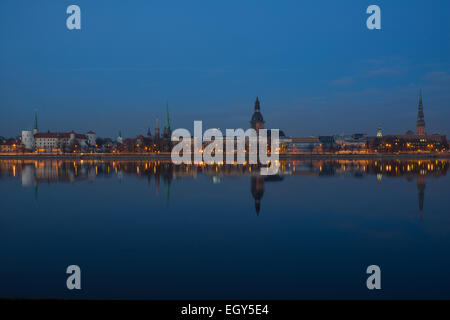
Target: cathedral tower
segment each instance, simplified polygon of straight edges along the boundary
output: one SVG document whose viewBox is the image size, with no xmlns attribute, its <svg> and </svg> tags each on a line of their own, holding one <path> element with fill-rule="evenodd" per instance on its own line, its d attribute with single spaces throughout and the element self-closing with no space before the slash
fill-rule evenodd
<svg viewBox="0 0 450 320">
<path fill-rule="evenodd" d="M 255 102 L 254 105 L 254 112 L 250 122 L 250 126 L 257 131 L 258 134 L 259 130 L 260 129 L 264 129 L 264 121 L 262 115 L 260 111 L 260 103 L 258 97 L 257 97 Z"/>
</svg>

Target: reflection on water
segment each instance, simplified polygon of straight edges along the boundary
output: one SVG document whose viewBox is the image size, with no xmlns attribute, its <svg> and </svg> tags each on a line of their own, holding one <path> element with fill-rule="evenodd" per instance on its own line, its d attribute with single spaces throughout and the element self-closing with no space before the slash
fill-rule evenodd
<svg viewBox="0 0 450 320">
<path fill-rule="evenodd" d="M 208 165 L 204 163 L 195 165 L 175 165 L 168 161 L 63 161 L 59 160 L 33 161 L 25 161 L 8 160 L 0 162 L 0 177 L 11 176 L 20 179 L 23 186 L 34 186 L 36 198 L 38 194 L 38 187 L 40 183 L 57 183 L 85 181 L 94 182 L 97 177 L 115 175 L 120 181 L 128 176 L 135 176 L 148 179 L 149 184 L 154 180 L 155 192 L 159 195 L 160 183 L 162 179 L 167 205 L 170 201 L 170 187 L 173 179 L 197 178 L 200 174 L 211 178 L 212 183 L 219 183 L 228 177 L 249 177 L 251 194 L 253 198 L 256 214 L 260 212 L 265 189 L 265 183 L 282 182 L 285 176 L 294 176 L 309 175 L 321 177 L 326 176 L 340 176 L 360 178 L 370 175 L 375 175 L 380 182 L 383 178 L 404 178 L 408 180 L 417 179 L 418 199 L 418 206 L 421 217 L 423 213 L 426 177 L 431 177 L 435 178 L 445 176 L 449 167 L 449 161 L 443 160 L 413 160 L 409 161 L 401 160 L 378 161 L 372 160 L 317 160 L 287 161 L 281 162 L 279 174 L 272 176 L 261 176 L 257 166 L 247 165 Z"/>
<path fill-rule="evenodd" d="M 281 162 L 279 174 L 274 176 L 259 176 L 259 167 L 234 165 L 176 165 L 162 161 L 9 161 L 0 161 L 0 261 L 0 297 L 81 298 L 206 299 L 313 299 L 378 298 L 383 299 L 450 298 L 449 256 L 450 234 L 449 161 L 442 160 L 398 161 L 322 161 L 310 160 Z M 68 291 L 65 286 L 67 265 L 78 264 L 82 270 L 82 288 L 80 292 Z M 366 267 L 372 264 L 380 265 L 382 272 L 382 290 L 378 292 L 368 291 L 366 285 Z"/>
</svg>

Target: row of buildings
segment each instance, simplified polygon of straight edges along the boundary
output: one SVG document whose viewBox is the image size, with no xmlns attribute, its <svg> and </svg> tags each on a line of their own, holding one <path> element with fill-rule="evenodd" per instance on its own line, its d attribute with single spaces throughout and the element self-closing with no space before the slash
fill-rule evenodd
<svg viewBox="0 0 450 320">
<path fill-rule="evenodd" d="M 96 133 L 92 131 L 85 133 L 77 133 L 73 131 L 69 132 L 39 132 L 37 114 L 35 113 L 34 126 L 33 130 L 23 130 L 22 133 L 20 143 L 23 148 L 30 151 L 47 152 L 45 151 L 58 152 L 58 151 L 65 152 L 71 152 L 88 148 L 93 148 L 96 144 Z"/>
<path fill-rule="evenodd" d="M 368 149 L 372 150 L 376 150 L 379 152 L 437 152 L 448 151 L 449 147 L 447 139 L 445 135 L 437 134 L 427 134 L 426 130 L 423 107 L 422 94 L 420 91 L 419 97 L 418 112 L 416 124 L 416 132 L 409 130 L 404 134 L 396 135 L 378 136 L 373 138 L 368 141 Z"/>
<path fill-rule="evenodd" d="M 425 126 L 424 112 L 423 108 L 422 93 L 420 92 L 419 97 L 417 123 L 416 121 L 416 132 L 409 130 L 404 134 L 392 134 L 383 136 L 381 126 L 378 127 L 376 136 L 369 136 L 365 133 L 357 133 L 350 135 L 317 136 L 313 137 L 280 137 L 281 152 L 292 153 L 343 152 L 375 152 L 386 153 L 409 152 L 444 152 L 449 150 L 448 142 L 445 135 L 437 134 L 427 134 Z"/>
<path fill-rule="evenodd" d="M 170 145 L 171 133 L 169 113 L 167 104 L 166 109 L 166 119 L 164 128 L 161 134 L 160 132 L 158 118 L 156 124 L 153 136 L 149 127 L 146 135 L 141 135 L 135 138 L 123 138 L 120 130 L 118 136 L 115 140 L 109 139 L 97 139 L 96 133 L 92 131 L 85 133 L 78 133 L 74 131 L 68 132 L 40 132 L 39 130 L 37 114 L 35 114 L 33 130 L 22 130 L 22 134 L 19 138 L 0 141 L 0 152 L 31 152 L 43 153 L 90 152 L 88 151 L 97 152 L 129 152 L 146 151 L 150 152 L 163 150 L 170 151 Z"/>
<path fill-rule="evenodd" d="M 115 143 L 113 143 L 114 147 L 112 151 L 119 152 L 170 152 L 172 144 L 171 139 L 172 132 L 170 124 L 170 120 L 168 104 L 166 104 L 166 114 L 164 127 L 162 133 L 160 131 L 158 118 L 157 118 L 154 132 L 153 135 L 150 128 L 147 129 L 146 135 L 140 135 L 134 138 L 123 138 L 120 131 Z"/>
</svg>

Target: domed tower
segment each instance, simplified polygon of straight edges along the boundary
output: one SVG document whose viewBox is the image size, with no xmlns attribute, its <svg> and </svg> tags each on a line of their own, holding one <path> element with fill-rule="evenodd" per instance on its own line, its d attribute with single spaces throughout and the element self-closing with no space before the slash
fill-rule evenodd
<svg viewBox="0 0 450 320">
<path fill-rule="evenodd" d="M 383 137 L 381 125 L 379 127 L 378 125 L 377 134 L 376 136 L 381 138 L 382 137 Z"/>
<path fill-rule="evenodd" d="M 423 136 L 426 134 L 425 131 L 425 125 L 423 108 L 422 99 L 422 93 L 420 90 L 419 98 L 418 113 L 418 117 L 416 127 L 416 134 L 419 136 Z"/>
<path fill-rule="evenodd" d="M 264 129 L 264 122 L 263 117 L 260 111 L 260 103 L 258 98 L 257 96 L 254 106 L 254 110 L 255 110 L 251 119 L 250 124 L 251 128 L 255 129 L 257 132 L 258 134 L 259 130 L 260 129 Z"/>
</svg>

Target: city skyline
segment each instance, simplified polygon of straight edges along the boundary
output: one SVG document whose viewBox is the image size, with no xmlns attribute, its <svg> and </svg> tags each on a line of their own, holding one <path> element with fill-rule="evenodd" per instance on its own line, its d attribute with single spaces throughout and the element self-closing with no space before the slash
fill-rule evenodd
<svg viewBox="0 0 450 320">
<path fill-rule="evenodd" d="M 376 136 L 381 133 L 382 129 L 385 132 L 382 125 L 378 125 L 375 129 L 364 131 L 356 131 L 349 128 L 344 132 L 330 134 L 333 135 L 345 134 L 364 133 L 370 136 Z M 422 94 L 422 89 L 420 89 L 418 95 L 418 113 L 416 116 L 417 124 L 418 126 L 419 120 L 423 122 L 423 126 L 425 126 L 424 119 L 424 108 Z M 153 127 L 151 124 L 135 135 L 136 136 L 143 136 L 146 131 L 148 136 L 153 131 L 155 133 L 159 132 L 159 117 L 153 118 Z M 169 108 L 168 102 L 166 102 L 164 119 L 164 130 L 163 135 L 167 136 L 168 132 L 172 132 L 170 123 Z M 22 128 L 18 131 L 27 130 L 37 133 L 39 130 L 37 109 L 34 110 L 33 126 Z M 119 128 L 116 135 L 110 136 L 100 136 L 98 137 L 117 139 L 118 137 L 122 137 L 122 131 L 130 131 L 130 128 Z M 406 132 L 417 131 L 417 128 L 410 127 L 412 128 L 402 133 L 398 132 L 390 132 L 387 134 L 402 134 Z M 58 132 L 65 132 L 69 133 L 74 131 L 81 132 L 72 128 L 64 128 Z M 440 134 L 432 129 L 426 132 L 424 127 L 422 134 Z M 258 105 L 258 110 L 260 104 L 259 97 L 256 97 L 255 106 Z M 40 130 L 41 133 L 50 132 L 54 132 L 52 129 Z M 284 132 L 283 128 L 273 128 L 269 127 L 265 129 L 280 129 Z M 10 137 L 19 137 L 21 134 L 17 134 Z M 323 134 L 311 135 L 309 137 L 324 135 Z M 242 126 L 245 130 L 248 127 Z M 11 138 L 7 136 L 4 136 L 4 138 Z M 96 130 L 91 128 L 89 131 Z M 261 119 L 263 123 L 267 122 Z M 252 123 L 251 127 L 255 128 Z M 292 137 L 296 135 L 288 135 Z M 264 123 L 262 127 L 264 129 Z"/>
<path fill-rule="evenodd" d="M 65 3 L 43 0 L 41 4 L 19 1 L 5 1 L 0 4 L 2 25 L 0 71 L 0 127 L 2 136 L 17 136 L 17 128 L 31 128 L 33 110 L 38 109 L 41 130 L 62 131 L 70 129 L 82 132 L 93 130 L 100 136 L 115 137 L 120 129 L 125 137 L 146 133 L 148 127 L 154 128 L 154 118 L 164 119 L 164 105 L 169 102 L 174 128 L 190 128 L 193 120 L 201 120 L 209 127 L 246 127 L 254 96 L 260 96 L 268 128 L 281 128 L 289 136 L 328 135 L 340 133 L 365 132 L 374 136 L 379 124 L 384 131 L 399 134 L 414 129 L 418 92 L 422 87 L 425 113 L 431 133 L 449 134 L 450 102 L 450 45 L 449 36 L 450 22 L 444 15 L 450 8 L 449 2 L 441 1 L 435 6 L 428 6 L 426 1 L 409 1 L 407 14 L 402 3 L 378 2 L 383 11 L 383 28 L 377 31 L 369 31 L 365 26 L 367 4 L 325 2 L 320 4 L 285 3 L 274 7 L 271 2 L 202 3 L 201 10 L 178 1 L 175 5 L 138 1 L 131 6 L 98 2 L 78 1 L 83 17 L 83 28 L 78 31 L 69 31 L 65 26 Z"/>
</svg>

